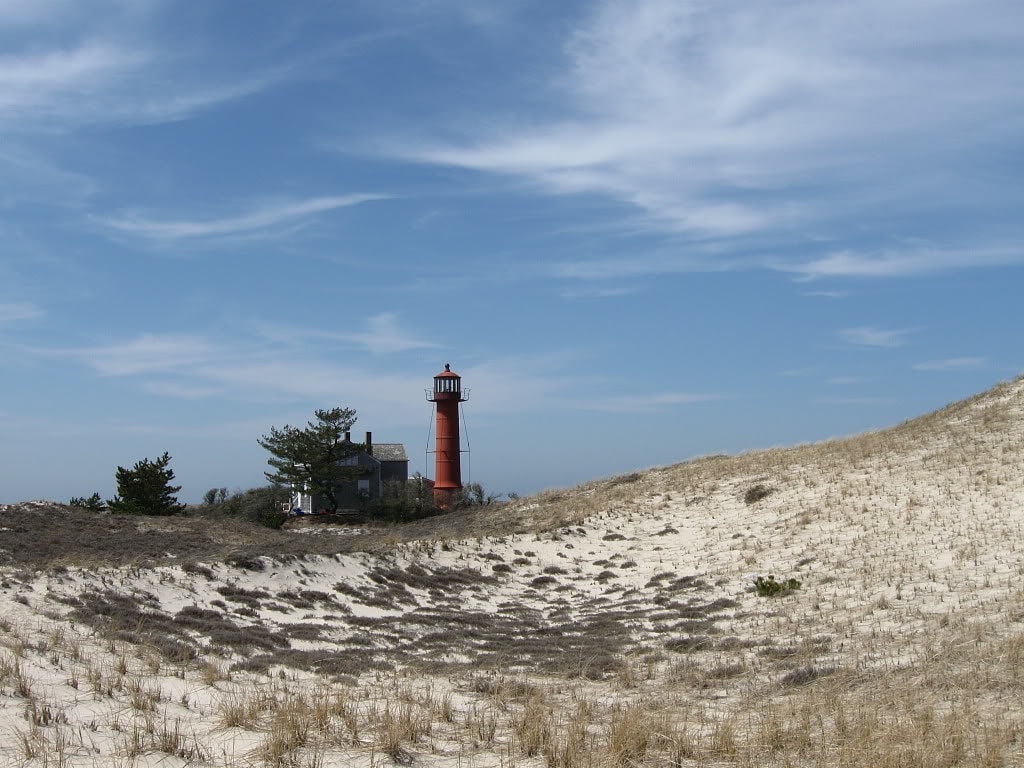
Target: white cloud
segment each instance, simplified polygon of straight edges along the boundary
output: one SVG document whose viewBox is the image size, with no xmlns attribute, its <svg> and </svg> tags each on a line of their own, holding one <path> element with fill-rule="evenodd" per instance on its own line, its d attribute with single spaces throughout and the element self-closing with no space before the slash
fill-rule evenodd
<svg viewBox="0 0 1024 768">
<path fill-rule="evenodd" d="M 95 193 L 97 186 L 92 179 L 61 167 L 45 154 L 25 147 L 8 143 L 0 148 L 0 176 L 6 181 L 0 189 L 0 206 L 18 206 L 28 202 L 53 204 L 55 200 L 63 200 L 78 205 Z"/>
<path fill-rule="evenodd" d="M 67 25 L 71 22 L 79 22 L 81 16 L 101 16 L 153 4 L 153 0 L 90 0 L 87 8 L 78 0 L 0 0 L 0 25 L 9 29 L 15 27 L 59 27 Z"/>
<path fill-rule="evenodd" d="M 830 405 L 854 406 L 867 405 L 874 405 L 889 402 L 886 398 L 874 397 L 832 397 L 830 398 L 818 398 L 813 401 L 816 403 Z"/>
<path fill-rule="evenodd" d="M 437 348 L 441 345 L 433 341 L 415 337 L 399 327 L 397 314 L 392 312 L 384 312 L 370 318 L 367 324 L 367 330 L 361 333 L 339 334 L 339 337 L 358 343 L 372 353 L 389 353 L 402 352 L 418 349 L 428 349 Z"/>
<path fill-rule="evenodd" d="M 286 348 L 297 349 L 312 341 L 323 347 L 323 342 L 332 342 L 346 346 L 357 345 L 372 353 L 385 353 L 406 352 L 411 350 L 441 348 L 441 344 L 432 340 L 419 337 L 402 327 L 397 312 L 382 312 L 366 319 L 364 331 L 338 331 L 322 327 L 312 328 L 284 325 L 259 324 L 258 335 L 269 341 Z"/>
<path fill-rule="evenodd" d="M 68 106 L 92 99 L 109 84 L 126 76 L 129 72 L 143 64 L 145 56 L 137 52 L 100 42 L 86 42 L 74 47 L 0 56 L 0 121 L 14 118 L 23 119 L 28 115 L 50 117 L 65 110 Z"/>
<path fill-rule="evenodd" d="M 801 292 L 801 295 L 809 297 L 816 297 L 836 299 L 842 299 L 846 298 L 851 294 L 847 291 L 830 290 L 824 290 L 820 291 L 807 291 Z"/>
<path fill-rule="evenodd" d="M 862 210 L 883 207 L 889 215 L 978 203 L 963 183 L 959 162 L 972 148 L 1019 147 L 1018 127 L 1023 118 L 1018 82 L 1005 74 L 1024 67 L 1024 9 L 1012 0 L 909 2 L 812 3 L 795 0 L 768 4 L 723 0 L 712 5 L 676 0 L 606 1 L 585 6 L 592 11 L 565 43 L 563 67 L 537 86 L 552 112 L 540 113 L 527 104 L 519 111 L 460 119 L 456 140 L 428 142 L 402 137 L 390 141 L 390 153 L 414 160 L 524 179 L 549 194 L 599 193 L 644 213 L 650 230 L 722 239 L 751 234 L 835 231 L 837 222 L 862 222 Z M 802 265 L 778 267 L 811 276 L 856 274 L 886 276 L 995 263 L 1022 263 L 1024 256 L 991 251 L 873 257 L 834 254 Z M 1006 175 L 993 181 L 1011 195 L 1017 180 Z M 919 194 L 924 174 L 931 194 Z M 661 268 L 677 272 L 666 257 Z"/>
<path fill-rule="evenodd" d="M 351 194 L 353 195 L 319 197 L 295 201 L 285 201 L 259 206 L 238 215 L 215 219 L 193 220 L 159 220 L 135 214 L 128 214 L 117 217 L 97 218 L 98 223 L 118 232 L 158 240 L 179 240 L 226 237 L 264 231 L 297 222 L 319 214 L 371 201 L 389 199 L 387 195 L 373 194 Z"/>
<path fill-rule="evenodd" d="M 586 410 L 610 413 L 636 413 L 660 411 L 682 405 L 686 405 L 720 399 L 720 395 L 713 395 L 678 392 L 659 393 L 584 399 L 574 402 L 573 406 Z"/>
<path fill-rule="evenodd" d="M 729 261 L 692 251 L 683 254 L 660 252 L 642 254 L 630 253 L 620 257 L 597 259 L 584 259 L 569 261 L 561 261 L 551 264 L 546 270 L 556 277 L 587 281 L 619 280 L 627 278 L 637 278 L 663 274 L 690 272 L 714 272 L 728 269 L 732 266 Z"/>
<path fill-rule="evenodd" d="M 30 302 L 15 302 L 11 303 L 0 303 L 0 325 L 12 322 L 18 321 L 35 319 L 43 316 L 43 311 L 36 305 Z"/>
<path fill-rule="evenodd" d="M 633 294 L 637 292 L 637 288 L 628 286 L 600 287 L 589 286 L 587 287 L 562 290 L 560 294 L 563 298 L 574 299 L 601 298 L 608 298 L 625 296 Z"/>
<path fill-rule="evenodd" d="M 912 329 L 881 329 L 874 326 L 862 326 L 842 329 L 838 333 L 843 342 L 860 346 L 879 347 L 889 348 L 902 346 L 905 342 L 907 335 L 913 332 Z"/>
<path fill-rule="evenodd" d="M 196 366 L 217 357 L 217 352 L 211 344 L 201 337 L 178 334 L 143 334 L 135 339 L 76 350 L 65 350 L 47 354 L 76 359 L 105 376 L 122 376 L 170 372 L 187 373 Z"/>
<path fill-rule="evenodd" d="M 102 375 L 137 378 L 142 391 L 174 399 L 196 400 L 211 397 L 228 397 L 267 402 L 301 399 L 319 403 L 358 403 L 361 416 L 374 423 L 418 423 L 430 412 L 422 393 L 430 387 L 432 375 L 444 365 L 439 361 L 435 369 L 383 373 L 371 366 L 333 363 L 310 355 L 307 344 L 281 345 L 264 332 L 262 337 L 225 343 L 190 334 L 143 334 L 128 340 L 74 350 L 35 350 L 37 355 L 74 360 Z M 473 414 L 511 413 L 543 407 L 570 408 L 609 413 L 647 413 L 718 399 L 719 395 L 679 392 L 580 397 L 580 392 L 608 392 L 607 380 L 565 373 L 573 353 L 522 357 L 492 358 L 454 368 L 462 376 L 464 394 L 471 395 Z M 363 342 L 402 345 L 424 343 L 395 332 L 394 316 L 386 313 L 373 319 Z"/>
<path fill-rule="evenodd" d="M 1004 266 L 1024 263 L 1024 244 L 1017 246 L 996 248 L 958 249 L 946 249 L 918 247 L 909 247 L 904 250 L 889 250 L 877 253 L 866 253 L 851 251 L 843 251 L 802 263 L 787 265 L 775 265 L 778 270 L 793 272 L 807 279 L 830 277 L 900 277 L 969 268 Z"/>
<path fill-rule="evenodd" d="M 152 394 L 178 399 L 193 400 L 199 400 L 225 394 L 224 388 L 215 386 L 191 385 L 178 381 L 166 380 L 144 382 L 143 389 Z"/>
<path fill-rule="evenodd" d="M 235 56 L 225 55 L 219 46 L 205 44 L 200 27 L 184 46 L 179 39 L 170 45 L 161 37 L 162 13 L 173 10 L 160 0 L 96 0 L 87 4 L 58 0 L 0 1 L 0 29 L 23 27 L 21 37 L 32 42 L 19 48 L 17 34 L 0 57 L 0 131 L 33 139 L 41 133 L 59 133 L 85 125 L 104 124 L 147 124 L 180 120 L 217 105 L 240 99 L 273 86 L 293 74 L 297 64 L 279 63 L 267 67 L 251 61 L 241 69 Z"/>
<path fill-rule="evenodd" d="M 923 371 L 952 371 L 979 367 L 985 363 L 985 358 L 977 357 L 959 357 L 940 360 L 922 362 L 913 366 L 914 370 Z"/>
</svg>

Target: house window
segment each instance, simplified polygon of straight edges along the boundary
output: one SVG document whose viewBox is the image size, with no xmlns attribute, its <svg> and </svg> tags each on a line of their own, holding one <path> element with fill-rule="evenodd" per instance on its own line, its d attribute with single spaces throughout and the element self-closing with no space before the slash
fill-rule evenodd
<svg viewBox="0 0 1024 768">
<path fill-rule="evenodd" d="M 360 494 L 369 493 L 370 485 L 370 479 L 358 479 L 357 484 L 357 489 Z"/>
</svg>

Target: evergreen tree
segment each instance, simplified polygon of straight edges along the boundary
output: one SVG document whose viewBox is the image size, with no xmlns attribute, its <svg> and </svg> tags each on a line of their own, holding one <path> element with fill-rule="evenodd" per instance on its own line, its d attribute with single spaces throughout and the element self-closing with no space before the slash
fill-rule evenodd
<svg viewBox="0 0 1024 768">
<path fill-rule="evenodd" d="M 345 435 L 356 421 L 356 412 L 352 409 L 338 407 L 329 410 L 319 409 L 315 411 L 316 420 L 308 422 L 306 427 L 301 429 L 287 425 L 281 428 L 272 427 L 269 435 L 262 436 L 257 442 L 273 456 L 267 462 L 276 471 L 264 473 L 271 483 L 311 492 L 321 497 L 331 513 L 336 512 L 339 505 L 338 486 L 355 479 L 359 473 L 358 467 L 341 465 L 342 461 L 365 451 L 366 445 L 345 440 Z"/>
<path fill-rule="evenodd" d="M 108 501 L 108 508 L 116 513 L 143 515 L 171 515 L 183 513 L 185 505 L 178 503 L 176 495 L 182 487 L 169 485 L 174 478 L 174 472 L 168 466 L 171 458 L 166 451 L 156 462 L 144 459 L 136 463 L 131 470 L 118 466 L 116 474 L 116 479 L 118 492 L 114 499 Z"/>
<path fill-rule="evenodd" d="M 69 506 L 81 507 L 90 511 L 102 511 L 107 508 L 99 492 L 95 492 L 89 497 L 72 497 L 69 502 Z"/>
</svg>

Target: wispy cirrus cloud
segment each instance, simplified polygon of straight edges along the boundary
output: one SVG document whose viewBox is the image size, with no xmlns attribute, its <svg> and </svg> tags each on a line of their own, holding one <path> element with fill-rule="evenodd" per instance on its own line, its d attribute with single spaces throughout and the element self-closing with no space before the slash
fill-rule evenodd
<svg viewBox="0 0 1024 768">
<path fill-rule="evenodd" d="M 170 333 L 146 333 L 108 343 L 76 348 L 33 350 L 37 356 L 75 361 L 102 376 L 136 379 L 143 391 L 170 398 L 192 400 L 218 396 L 228 396 L 249 399 L 269 399 L 305 397 L 332 402 L 364 400 L 367 392 L 372 392 L 374 402 L 394 405 L 400 402 L 420 404 L 410 393 L 419 393 L 423 383 L 406 376 L 372 372 L 353 365 L 324 362 L 304 351 L 263 342 L 255 335 L 226 342 L 195 334 Z"/>
<path fill-rule="evenodd" d="M 251 73 L 236 77 L 227 74 L 220 83 L 196 75 L 194 79 L 170 73 L 171 62 L 160 58 L 154 51 L 97 38 L 69 46 L 0 56 L 0 128 L 22 139 L 39 131 L 55 132 L 90 124 L 143 124 L 176 121 L 208 108 L 259 92 L 281 81 L 284 72 L 273 70 Z M 162 83 L 162 88 L 153 88 L 155 82 Z"/>
<path fill-rule="evenodd" d="M 720 395 L 679 392 L 646 393 L 624 396 L 585 398 L 573 402 L 572 406 L 581 409 L 609 413 L 638 413 L 655 412 L 681 406 L 721 399 Z"/>
<path fill-rule="evenodd" d="M 41 317 L 45 314 L 42 309 L 32 302 L 18 301 L 20 302 L 0 302 L 0 325 L 18 321 L 29 320 Z"/>
<path fill-rule="evenodd" d="M 865 406 L 881 404 L 889 402 L 886 398 L 878 397 L 827 397 L 823 398 L 817 398 L 812 402 L 825 405 L 854 406 Z"/>
<path fill-rule="evenodd" d="M 190 400 L 200 400 L 225 394 L 226 390 L 221 386 L 199 385 L 192 385 L 172 380 L 156 380 L 144 382 L 143 389 L 151 394 L 177 399 Z"/>
<path fill-rule="evenodd" d="M 59 0 L 12 0 L 0 4 L 0 30 L 32 31 L 31 46 L 15 35 L 0 57 L 0 130 L 30 140 L 40 132 L 61 133 L 84 125 L 107 124 L 143 124 L 176 121 L 212 107 L 254 94 L 276 85 L 292 73 L 292 67 L 279 61 L 266 67 L 252 60 L 242 69 L 216 45 L 205 45 L 200 30 L 187 46 L 169 45 L 161 32 L 165 25 L 164 14 L 173 13 L 173 6 L 159 0 L 132 3 L 121 0 L 97 0 L 87 5 Z"/>
<path fill-rule="evenodd" d="M 562 298 L 575 299 L 602 298 L 609 298 L 627 296 L 637 292 L 636 286 L 624 286 L 604 287 L 589 286 L 582 288 L 567 289 L 560 292 Z"/>
<path fill-rule="evenodd" d="M 890 348 L 898 347 L 905 344 L 907 336 L 914 332 L 914 329 L 884 329 L 873 326 L 860 326 L 842 329 L 837 333 L 843 342 L 857 346 Z"/>
<path fill-rule="evenodd" d="M 912 246 L 905 249 L 889 249 L 874 253 L 843 251 L 807 261 L 788 265 L 776 264 L 775 268 L 781 271 L 791 272 L 806 280 L 834 277 L 856 277 L 871 278 L 904 277 L 972 268 L 1017 265 L 1024 264 L 1024 243 L 996 248 L 977 248 L 945 249 L 930 247 Z"/>
<path fill-rule="evenodd" d="M 317 197 L 301 200 L 293 200 L 259 205 L 236 215 L 210 219 L 159 219 L 136 213 L 126 213 L 119 216 L 97 217 L 96 222 L 107 229 L 120 233 L 160 241 L 197 240 L 207 238 L 219 238 L 263 232 L 304 221 L 320 214 L 372 201 L 388 199 L 389 195 L 377 194 L 352 194 L 348 195 Z"/>
<path fill-rule="evenodd" d="M 308 344 L 284 345 L 262 333 L 227 342 L 196 334 L 148 333 L 104 344 L 74 349 L 34 350 L 36 355 L 78 362 L 100 376 L 133 379 L 141 391 L 169 399 L 191 401 L 212 398 L 229 398 L 257 402 L 293 404 L 297 398 L 320 403 L 358 403 L 360 415 L 375 423 L 418 423 L 424 418 L 423 390 L 429 386 L 433 371 L 403 370 L 383 372 L 364 357 L 338 363 L 310 353 Z M 609 391 L 620 392 L 622 387 L 603 378 L 567 372 L 566 363 L 572 354 L 487 358 L 460 368 L 466 396 L 473 390 L 473 412 L 480 415 L 534 410 L 541 404 L 551 408 L 584 410 L 610 414 L 653 413 L 719 399 L 721 395 L 674 391 L 632 394 L 628 397 L 602 394 Z M 391 336 L 391 320 L 386 317 L 368 325 L 385 341 Z"/>
<path fill-rule="evenodd" d="M 287 345 L 263 332 L 228 342 L 193 334 L 149 333 L 104 344 L 72 349 L 34 349 L 37 356 L 70 360 L 91 369 L 95 374 L 136 380 L 141 391 L 173 399 L 198 400 L 214 396 L 264 402 L 292 402 L 298 397 L 320 403 L 359 403 L 360 416 L 371 416 L 371 421 L 422 421 L 426 406 L 422 394 L 429 385 L 433 371 L 416 370 L 383 372 L 376 365 L 353 362 L 326 361 L 305 344 Z M 567 375 L 559 366 L 567 355 L 551 356 L 549 365 L 544 365 L 544 359 L 496 358 L 480 361 L 459 371 L 470 386 L 478 386 L 483 396 L 473 398 L 475 412 L 481 414 L 533 410 L 538 402 L 573 403 L 582 379 Z M 378 332 L 374 338 L 386 342 L 391 336 L 390 319 L 368 324 Z M 403 338 L 402 345 L 412 343 Z"/>
<path fill-rule="evenodd" d="M 851 294 L 847 291 L 835 290 L 823 290 L 819 291 L 805 291 L 801 292 L 801 295 L 809 297 L 827 298 L 834 299 L 842 299 L 846 298 Z"/>
<path fill-rule="evenodd" d="M 74 103 L 97 97 L 109 85 L 122 78 L 145 62 L 145 54 L 102 42 L 86 42 L 73 47 L 0 56 L 0 120 L 6 123 L 12 118 L 38 117 L 51 118 L 65 112 Z"/>
<path fill-rule="evenodd" d="M 985 364 L 985 358 L 981 357 L 959 357 L 940 360 L 926 361 L 913 365 L 914 370 L 921 371 L 929 371 L 936 372 L 961 370 L 980 367 Z"/>
<path fill-rule="evenodd" d="M 146 333 L 129 340 L 88 347 L 43 352 L 48 356 L 72 358 L 90 367 L 103 376 L 147 375 L 156 373 L 188 371 L 203 363 L 218 358 L 215 346 L 200 336 L 184 334 L 150 334 Z"/>
<path fill-rule="evenodd" d="M 363 331 L 333 330 L 327 327 L 310 328 L 276 324 L 272 325 L 261 324 L 258 330 L 260 337 L 282 348 L 295 348 L 313 341 L 323 345 L 324 342 L 346 347 L 356 346 L 374 354 L 404 352 L 421 349 L 433 349 L 442 346 L 436 342 L 417 335 L 403 327 L 398 313 L 387 311 L 371 316 L 365 320 Z"/>
<path fill-rule="evenodd" d="M 440 344 L 414 335 L 400 327 L 398 316 L 395 312 L 383 312 L 368 319 L 366 331 L 342 334 L 341 338 L 357 343 L 372 353 L 388 353 L 405 352 L 418 349 L 431 349 L 440 348 Z"/>
<path fill-rule="evenodd" d="M 866 211 L 882 213 L 889 224 L 881 239 L 919 236 L 921 215 L 971 217 L 981 198 L 961 181 L 972 174 L 970 156 L 1020 153 L 1019 127 L 1024 117 L 1018 82 L 1004 74 L 1024 68 L 1024 9 L 1010 0 L 891 3 L 880 0 L 840 5 L 790 1 L 762 7 L 738 0 L 716 3 L 713 12 L 700 3 L 657 0 L 624 3 L 607 0 L 587 6 L 589 12 L 565 41 L 560 68 L 536 85 L 544 97 L 507 114 L 460 116 L 459 125 L 444 127 L 454 139 L 431 141 L 405 136 L 391 140 L 387 152 L 410 160 L 512 178 L 552 195 L 597 194 L 621 203 L 630 228 L 644 215 L 646 231 L 693 240 L 729 241 L 754 235 L 806 246 L 805 233 L 834 236 L 852 227 L 863 230 Z M 1011 219 L 985 231 L 989 245 L 977 250 L 861 255 L 846 251 L 773 266 L 747 248 L 730 266 L 776 268 L 806 277 L 911 275 L 939 270 L 1024 262 L 1019 249 L 1003 245 L 1018 230 Z M 564 278 L 598 279 L 632 273 L 628 263 L 602 263 L 599 258 L 564 267 Z M 988 197 L 1019 198 L 1017 175 L 1008 168 L 985 179 Z M 694 266 L 687 249 L 677 248 L 672 257 L 646 261 L 653 272 L 686 272 Z"/>
<path fill-rule="evenodd" d="M 562 260 L 550 264 L 545 270 L 555 277 L 586 281 L 604 281 L 646 277 L 663 274 L 698 272 L 713 272 L 731 269 L 733 265 L 729 260 L 717 258 L 713 255 L 692 251 L 683 256 L 676 253 L 660 251 L 642 254 L 632 253 L 610 258 Z"/>
</svg>

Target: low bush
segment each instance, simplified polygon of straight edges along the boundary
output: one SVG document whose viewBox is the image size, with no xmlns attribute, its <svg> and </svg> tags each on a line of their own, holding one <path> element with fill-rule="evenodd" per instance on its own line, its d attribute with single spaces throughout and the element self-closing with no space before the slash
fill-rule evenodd
<svg viewBox="0 0 1024 768">
<path fill-rule="evenodd" d="M 784 595 L 800 589 L 802 583 L 794 578 L 790 578 L 784 581 L 777 581 L 773 575 L 769 575 L 767 578 L 760 576 L 756 577 L 754 581 L 754 586 L 758 595 L 764 597 L 770 597 Z"/>
<path fill-rule="evenodd" d="M 207 501 L 212 495 L 208 492 L 203 506 L 191 510 L 198 516 L 220 518 L 226 517 L 239 519 L 258 524 L 268 528 L 279 529 L 287 519 L 285 511 L 291 495 L 287 489 L 277 486 L 266 486 L 238 492 L 229 497 L 218 492 L 216 496 L 220 501 Z"/>
<path fill-rule="evenodd" d="M 99 493 L 95 492 L 90 497 L 72 497 L 69 502 L 69 506 L 78 507 L 91 511 L 103 511 L 107 509 L 106 504 Z"/>
<path fill-rule="evenodd" d="M 776 489 L 770 487 L 762 484 L 756 484 L 748 489 L 744 495 L 744 502 L 749 505 L 757 502 L 763 499 L 775 491 Z"/>
</svg>

